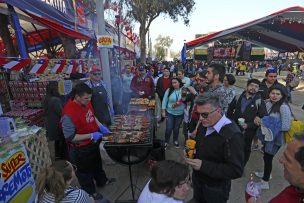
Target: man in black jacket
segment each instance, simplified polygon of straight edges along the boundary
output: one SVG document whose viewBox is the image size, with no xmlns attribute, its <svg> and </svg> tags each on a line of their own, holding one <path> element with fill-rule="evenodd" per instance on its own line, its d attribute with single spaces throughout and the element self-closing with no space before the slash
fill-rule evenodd
<svg viewBox="0 0 304 203">
<path fill-rule="evenodd" d="M 270 68 L 266 70 L 265 77 L 262 81 L 260 86 L 259 91 L 263 100 L 269 99 L 269 93 L 268 91 L 270 87 L 274 85 L 281 85 L 286 92 L 287 95 L 287 90 L 284 85 L 278 82 L 277 79 L 277 70 L 273 68 Z"/>
<path fill-rule="evenodd" d="M 258 93 L 260 84 L 260 81 L 256 79 L 248 80 L 246 89 L 240 96 L 236 96 L 230 104 L 227 113 L 227 117 L 228 117 L 238 123 L 241 130 L 244 132 L 245 147 L 244 150 L 244 167 L 249 159 L 251 151 L 251 144 L 254 137 L 256 133 L 258 126 L 254 122 L 255 117 L 257 116 L 261 118 L 268 114 L 267 113 L 265 103 L 262 99 L 260 94 Z M 246 121 L 243 123 L 239 123 L 238 119 L 242 118 Z"/>
<path fill-rule="evenodd" d="M 244 159 L 243 146 L 244 145 L 241 131 L 235 123 L 227 118 L 223 113 L 219 102 L 219 98 L 212 96 L 208 97 L 199 95 L 196 100 L 197 110 L 200 116 L 201 121 L 196 138 L 196 153 L 194 159 L 186 159 L 186 161 L 193 169 L 193 184 L 194 194 L 193 198 L 198 203 L 224 203 L 228 200 L 231 187 L 231 180 L 242 176 L 244 164 L 243 159 Z"/>
</svg>

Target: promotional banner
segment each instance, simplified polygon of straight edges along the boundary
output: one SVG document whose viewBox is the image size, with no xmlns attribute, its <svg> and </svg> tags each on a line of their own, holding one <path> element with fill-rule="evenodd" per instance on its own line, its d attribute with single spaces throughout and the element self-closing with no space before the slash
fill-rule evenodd
<svg viewBox="0 0 304 203">
<path fill-rule="evenodd" d="M 100 48 L 113 48 L 113 38 L 111 36 L 107 35 L 98 35 L 97 38 L 97 46 Z"/>
<path fill-rule="evenodd" d="M 33 16 L 37 17 L 35 19 L 48 26 L 49 26 L 69 35 L 74 34 L 64 30 L 67 29 L 79 33 L 93 39 L 95 38 L 93 30 L 94 18 L 90 11 L 87 7 L 82 1 L 74 0 L 5 0 L 5 2 L 22 10 L 27 12 Z M 80 36 L 72 35 L 75 37 L 84 38 Z"/>
<path fill-rule="evenodd" d="M 35 182 L 32 173 L 32 169 L 30 165 L 26 150 L 23 144 L 11 150 L 7 153 L 1 156 L 0 159 L 1 166 L 0 167 L 0 202 L 6 203 L 10 202 L 11 203 L 30 203 L 34 202 L 35 198 Z"/>
</svg>

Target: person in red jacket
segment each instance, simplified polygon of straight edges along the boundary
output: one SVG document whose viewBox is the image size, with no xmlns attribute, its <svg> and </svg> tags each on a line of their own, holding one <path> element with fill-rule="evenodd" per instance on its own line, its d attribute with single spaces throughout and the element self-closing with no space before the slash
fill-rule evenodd
<svg viewBox="0 0 304 203">
<path fill-rule="evenodd" d="M 94 111 L 90 101 L 92 94 L 92 89 L 87 85 L 83 83 L 78 83 L 73 90 L 72 97 L 63 108 L 61 122 L 64 135 L 69 147 L 69 152 L 71 163 L 77 167 L 76 175 L 81 186 L 81 188 L 94 197 L 94 199 L 102 199 L 102 195 L 96 192 L 94 181 L 95 180 L 97 186 L 101 187 L 109 183 L 114 181 L 114 179 L 108 179 L 102 167 L 102 162 L 99 150 L 99 144 L 103 135 L 109 133 L 109 130 L 98 121 L 94 114 Z"/>
<path fill-rule="evenodd" d="M 289 143 L 284 151 L 280 161 L 284 168 L 284 176 L 286 180 L 291 184 L 288 186 L 275 197 L 268 202 L 271 203 L 295 203 L 304 202 L 304 169 L 303 171 L 304 165 L 304 131 L 295 134 L 295 140 Z M 253 197 L 247 202 L 250 203 L 256 202 Z M 257 203 L 262 201 L 260 199 Z"/>
<path fill-rule="evenodd" d="M 131 89 L 136 97 L 146 98 L 150 98 L 154 97 L 154 82 L 152 78 L 146 74 L 146 67 L 143 65 L 141 65 L 138 69 L 139 74 L 134 76 L 131 82 Z"/>
</svg>

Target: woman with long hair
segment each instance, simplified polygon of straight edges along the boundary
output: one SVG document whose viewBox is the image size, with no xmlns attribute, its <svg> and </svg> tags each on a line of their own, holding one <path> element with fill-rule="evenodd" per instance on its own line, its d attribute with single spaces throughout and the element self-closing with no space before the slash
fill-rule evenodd
<svg viewBox="0 0 304 203">
<path fill-rule="evenodd" d="M 262 178 L 261 183 L 260 181 L 259 185 L 261 189 L 269 189 L 269 182 L 271 174 L 272 168 L 272 162 L 274 157 L 280 148 L 284 143 L 283 134 L 290 129 L 291 117 L 291 110 L 287 102 L 287 93 L 285 87 L 281 85 L 274 85 L 269 88 L 269 99 L 265 101 L 268 114 L 268 116 L 264 116 L 261 121 L 260 118 L 254 122 L 262 127 L 257 132 L 258 138 L 262 141 L 263 145 L 263 149 L 264 155 L 263 159 L 264 161 L 264 172 L 255 172 L 255 176 Z"/>
<path fill-rule="evenodd" d="M 67 147 L 64 136 L 62 130 L 59 126 L 62 111 L 63 107 L 63 103 L 60 98 L 60 95 L 58 91 L 58 83 L 54 81 L 52 81 L 47 85 L 46 90 L 46 96 L 44 102 L 45 121 L 46 129 L 46 135 L 52 143 L 54 140 L 55 155 L 55 159 L 68 159 L 68 152 Z"/>
<path fill-rule="evenodd" d="M 37 186 L 38 202 L 41 203 L 66 203 L 70 202 L 77 203 L 86 203 L 95 202 L 94 199 L 89 196 L 84 190 L 71 186 L 71 183 L 74 176 L 74 169 L 71 163 L 65 160 L 60 160 L 54 162 L 51 166 L 44 169 L 39 173 L 37 182 Z M 109 203 L 109 200 L 104 199 L 99 203 Z"/>
<path fill-rule="evenodd" d="M 162 103 L 162 116 L 167 118 L 166 119 L 166 123 L 165 140 L 165 148 L 167 147 L 169 142 L 172 131 L 173 131 L 173 141 L 176 148 L 179 148 L 178 138 L 180 126 L 183 120 L 183 117 L 185 105 L 183 104 L 182 97 L 182 91 L 181 89 L 183 86 L 181 79 L 177 78 L 172 78 L 170 87 L 166 90 Z"/>
</svg>

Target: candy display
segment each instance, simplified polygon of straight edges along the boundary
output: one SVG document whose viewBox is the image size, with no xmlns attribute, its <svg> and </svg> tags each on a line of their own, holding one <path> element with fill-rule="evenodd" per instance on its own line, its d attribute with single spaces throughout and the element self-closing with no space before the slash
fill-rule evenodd
<svg viewBox="0 0 304 203">
<path fill-rule="evenodd" d="M 46 87 L 48 84 L 48 82 L 32 82 L 14 81 L 10 81 L 9 83 L 10 89 L 14 99 L 24 99 L 33 101 L 37 100 L 42 101 L 44 98 L 46 94 Z"/>
</svg>

